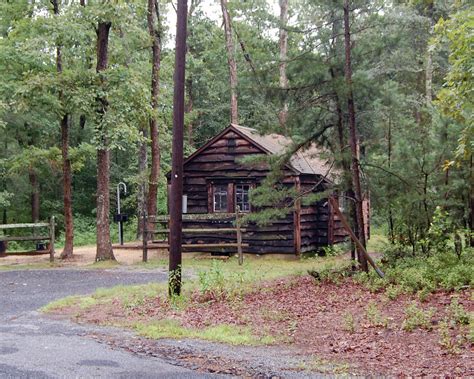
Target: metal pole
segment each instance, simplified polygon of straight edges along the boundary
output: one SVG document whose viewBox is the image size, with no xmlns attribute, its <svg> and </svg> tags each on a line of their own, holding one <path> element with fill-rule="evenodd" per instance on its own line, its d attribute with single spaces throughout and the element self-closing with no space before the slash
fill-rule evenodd
<svg viewBox="0 0 474 379">
<path fill-rule="evenodd" d="M 169 260 L 169 295 L 180 295 L 181 289 L 182 237 L 182 206 L 183 184 L 183 149 L 184 127 L 184 105 L 186 44 L 187 14 L 187 0 L 178 0 L 177 9 L 177 25 L 175 59 L 174 86 L 173 113 L 173 130 L 172 155 L 171 192 L 169 202 L 170 209 Z"/>
<path fill-rule="evenodd" d="M 120 188 L 122 185 L 124 193 L 125 194 L 127 194 L 127 188 L 125 183 L 121 182 L 119 182 L 117 186 L 117 214 L 120 215 L 121 213 L 120 194 Z M 118 227 L 119 241 L 120 245 L 124 245 L 123 236 L 123 222 L 120 218 L 120 220 L 118 223 Z"/>
</svg>

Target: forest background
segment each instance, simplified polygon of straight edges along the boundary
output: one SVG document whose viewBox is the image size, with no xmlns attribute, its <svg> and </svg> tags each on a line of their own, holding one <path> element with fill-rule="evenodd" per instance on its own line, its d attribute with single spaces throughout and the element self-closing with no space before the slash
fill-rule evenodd
<svg viewBox="0 0 474 379">
<path fill-rule="evenodd" d="M 186 154 L 192 151 L 229 124 L 231 119 L 244 126 L 291 136 L 301 146 L 316 139 L 343 168 L 348 158 L 349 93 L 353 93 L 360 148 L 360 167 L 365 188 L 370 190 L 374 225 L 384 230 L 390 241 L 406 254 L 428 254 L 452 237 L 464 246 L 472 245 L 473 207 L 473 40 L 474 14 L 468 1 L 385 1 L 293 0 L 220 1 L 191 0 L 189 5 L 186 75 Z M 61 232 L 74 227 L 75 245 L 95 242 L 97 212 L 106 209 L 108 223 L 115 209 L 115 186 L 123 180 L 130 188 L 121 208 L 135 218 L 143 211 L 166 213 L 166 174 L 170 169 L 174 51 L 173 36 L 175 9 L 170 1 L 90 1 L 2 0 L 0 6 L 0 206 L 2 223 L 37 221 L 56 215 Z M 343 13 L 345 5 L 350 17 L 352 72 L 352 92 L 346 82 Z M 107 209 L 95 200 L 106 192 L 110 193 L 112 206 Z M 136 220 L 126 226 L 131 238 L 140 233 Z M 107 34 L 105 65 L 99 49 Z M 100 169 L 110 154 L 110 173 Z M 350 186 L 349 177 L 339 185 L 342 192 Z M 229 81 L 229 67 L 233 65 L 237 77 Z M 150 192 L 157 203 L 151 205 L 145 200 Z M 65 206 L 68 185 L 71 203 Z"/>
</svg>

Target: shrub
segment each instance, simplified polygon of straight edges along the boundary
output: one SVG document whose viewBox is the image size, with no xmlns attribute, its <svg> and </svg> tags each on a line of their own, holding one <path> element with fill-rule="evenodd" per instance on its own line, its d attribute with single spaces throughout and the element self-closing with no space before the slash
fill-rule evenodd
<svg viewBox="0 0 474 379">
<path fill-rule="evenodd" d="M 317 269 L 309 270 L 308 271 L 309 274 L 314 277 L 317 281 L 333 283 L 339 283 L 343 279 L 352 275 L 353 274 L 351 262 L 345 262 L 336 266 L 332 263 L 326 264 L 322 267 Z"/>
<path fill-rule="evenodd" d="M 221 261 L 213 260 L 210 269 L 206 271 L 198 271 L 199 285 L 199 291 L 201 295 L 201 300 L 204 301 L 226 299 L 241 296 L 245 289 L 244 284 L 250 280 L 250 277 L 245 276 L 243 272 L 228 272 L 223 269 Z"/>
<path fill-rule="evenodd" d="M 350 333 L 354 333 L 355 331 L 355 322 L 353 314 L 349 312 L 345 312 L 343 316 L 344 330 Z"/>
<path fill-rule="evenodd" d="M 448 308 L 448 313 L 453 324 L 458 325 L 468 325 L 470 322 L 470 316 L 469 314 L 459 302 L 459 298 L 456 296 L 451 299 L 451 302 Z"/>
<path fill-rule="evenodd" d="M 412 302 L 405 310 L 405 318 L 402 324 L 402 329 L 408 331 L 412 331 L 417 328 L 420 328 L 428 330 L 432 330 L 432 324 L 431 320 L 434 314 L 434 309 L 430 309 L 425 311 L 417 306 L 416 302 Z"/>
<path fill-rule="evenodd" d="M 385 279 L 380 279 L 372 270 L 369 275 L 363 274 L 359 274 L 356 279 L 374 293 L 384 287 L 390 286 L 390 296 L 396 297 L 397 292 L 418 293 L 424 298 L 430 293 L 439 288 L 446 290 L 457 290 L 471 286 L 474 281 L 474 270 L 471 269 L 474 265 L 474 255 L 472 249 L 470 248 L 464 250 L 460 256 L 453 251 L 440 252 L 429 257 L 410 257 L 387 262 L 382 268 L 385 273 Z M 396 292 L 393 287 L 401 287 Z"/>
<path fill-rule="evenodd" d="M 366 312 L 366 316 L 367 320 L 371 326 L 378 326 L 387 327 L 388 325 L 388 321 L 386 317 L 383 317 L 375 302 L 374 301 L 370 301 L 367 307 Z"/>
</svg>

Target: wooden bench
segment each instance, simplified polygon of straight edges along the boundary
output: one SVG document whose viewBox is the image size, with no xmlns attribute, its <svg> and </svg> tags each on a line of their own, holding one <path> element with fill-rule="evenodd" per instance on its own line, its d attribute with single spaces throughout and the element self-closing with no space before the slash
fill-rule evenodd
<svg viewBox="0 0 474 379">
<path fill-rule="evenodd" d="M 7 242 L 12 241 L 49 241 L 49 248 L 50 262 L 54 262 L 55 247 L 54 249 L 55 239 L 55 220 L 52 216 L 49 223 L 36 223 L 14 224 L 0 224 L 0 231 L 3 230 L 3 231 L 7 230 L 11 231 L 17 229 L 33 229 L 33 235 L 21 236 L 4 235 L 0 236 L 0 256 L 5 257 L 7 254 Z M 35 233 L 35 229 L 48 230 L 47 234 L 38 235 Z"/>
</svg>

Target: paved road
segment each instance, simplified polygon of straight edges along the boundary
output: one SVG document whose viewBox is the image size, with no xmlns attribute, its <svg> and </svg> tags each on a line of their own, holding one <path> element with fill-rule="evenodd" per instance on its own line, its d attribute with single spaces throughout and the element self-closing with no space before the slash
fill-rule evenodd
<svg viewBox="0 0 474 379">
<path fill-rule="evenodd" d="M 74 378 L 78 377 L 123 378 L 161 378 L 211 377 L 172 364 L 162 359 L 151 357 L 143 357 L 121 350 L 112 350 L 107 345 L 97 342 L 86 335 L 94 332 L 94 327 L 77 325 L 67 321 L 52 320 L 38 313 L 37 309 L 53 300 L 76 294 L 88 294 L 101 287 L 110 287 L 121 284 L 138 284 L 166 280 L 166 273 L 157 271 L 149 272 L 130 270 L 94 270 L 57 269 L 53 270 L 37 270 L 0 272 L 0 378 Z"/>
</svg>

